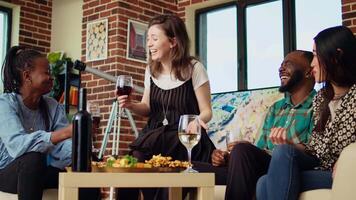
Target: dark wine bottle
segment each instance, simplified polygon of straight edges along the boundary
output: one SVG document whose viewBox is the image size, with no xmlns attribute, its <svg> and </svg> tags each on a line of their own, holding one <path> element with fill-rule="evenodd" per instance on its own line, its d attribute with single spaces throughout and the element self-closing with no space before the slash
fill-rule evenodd
<svg viewBox="0 0 356 200">
<path fill-rule="evenodd" d="M 73 125 L 73 135 L 72 140 L 73 138 L 72 155 L 72 171 L 79 172 L 91 172 L 91 162 L 92 142 L 91 137 L 92 139 L 92 118 L 90 114 L 86 109 L 86 91 L 85 87 L 80 89 L 79 104 L 79 110 L 73 117 L 72 123 Z"/>
</svg>

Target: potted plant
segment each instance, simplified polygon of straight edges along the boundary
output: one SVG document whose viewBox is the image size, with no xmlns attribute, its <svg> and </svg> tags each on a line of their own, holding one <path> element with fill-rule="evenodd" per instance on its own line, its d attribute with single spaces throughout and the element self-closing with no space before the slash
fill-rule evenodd
<svg viewBox="0 0 356 200">
<path fill-rule="evenodd" d="M 53 87 L 49 95 L 54 98 L 58 100 L 61 96 L 63 91 L 63 89 L 61 86 L 59 79 L 59 75 L 64 73 L 65 65 L 67 62 L 71 61 L 71 58 L 65 56 L 63 52 L 59 51 L 60 52 L 52 52 L 48 53 L 47 57 L 50 64 L 50 69 L 52 77 L 54 78 Z"/>
</svg>

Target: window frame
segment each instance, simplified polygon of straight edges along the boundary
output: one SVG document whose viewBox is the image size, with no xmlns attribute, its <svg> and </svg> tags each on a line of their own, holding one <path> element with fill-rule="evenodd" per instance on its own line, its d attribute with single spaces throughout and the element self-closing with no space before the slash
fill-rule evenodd
<svg viewBox="0 0 356 200">
<path fill-rule="evenodd" d="M 247 75 L 247 45 L 246 41 L 247 37 L 246 32 L 246 10 L 248 6 L 254 6 L 258 5 L 272 2 L 281 0 L 240 0 L 236 2 L 230 2 L 199 9 L 195 10 L 195 52 L 198 57 L 200 55 L 199 48 L 199 36 L 200 32 L 199 21 L 199 16 L 204 13 L 215 10 L 220 9 L 234 5 L 236 5 L 237 13 L 236 19 L 237 25 L 237 57 L 238 61 L 237 66 L 238 66 L 237 73 L 238 80 L 237 85 L 238 91 L 248 90 Z M 296 50 L 296 29 L 295 0 L 282 0 L 283 32 L 283 38 L 284 56 L 290 52 Z M 260 89 L 259 87 L 254 89 Z"/>
<path fill-rule="evenodd" d="M 198 16 L 201 14 L 206 13 L 210 11 L 215 11 L 221 9 L 222 9 L 236 5 L 236 2 L 226 2 L 228 3 L 224 3 L 209 7 L 207 7 L 200 9 L 196 10 L 195 14 L 195 18 L 194 22 L 195 30 L 195 54 L 198 55 L 199 58 L 202 59 L 202 63 L 203 63 L 205 68 L 207 68 L 205 55 L 204 57 L 203 57 L 199 55 L 200 46 L 199 48 L 200 42 L 199 44 L 200 39 L 199 34 L 200 36 L 199 28 L 200 20 Z M 238 66 L 237 73 L 237 81 L 239 82 L 240 77 L 239 76 L 239 65 L 237 62 L 237 68 Z M 237 46 L 237 53 L 239 49 L 239 46 Z M 241 91 L 240 90 L 237 86 L 237 91 Z M 236 12 L 238 13 L 237 6 L 236 8 Z M 206 55 L 206 48 L 202 48 L 205 49 L 205 53 Z M 228 92 L 235 92 L 233 91 L 225 91 Z M 237 43 L 239 43 L 238 40 L 237 38 Z M 238 39 L 238 35 L 237 33 L 237 37 Z M 237 59 L 239 60 L 238 56 Z M 236 84 L 239 85 L 239 84 L 240 83 Z M 222 92 L 217 92 L 220 93 Z"/>
<path fill-rule="evenodd" d="M 7 30 L 7 41 L 6 48 L 7 48 L 5 52 L 6 52 L 10 49 L 11 45 L 11 41 L 12 37 L 11 39 L 12 29 L 12 14 L 13 12 L 11 8 L 5 7 L 0 5 L 0 11 L 6 13 L 8 17 L 7 20 L 8 29 Z"/>
</svg>

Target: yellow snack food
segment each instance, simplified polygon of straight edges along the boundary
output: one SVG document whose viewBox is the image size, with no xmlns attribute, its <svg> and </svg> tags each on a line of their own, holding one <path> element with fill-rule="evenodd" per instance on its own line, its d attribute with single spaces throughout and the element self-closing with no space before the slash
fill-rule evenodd
<svg viewBox="0 0 356 200">
<path fill-rule="evenodd" d="M 185 168 L 189 166 L 189 162 L 185 161 L 181 161 L 177 160 L 172 161 L 172 157 L 167 157 L 161 156 L 161 154 L 157 155 L 153 155 L 153 157 L 149 160 L 147 161 L 146 159 L 145 163 L 148 164 L 152 165 L 154 167 L 180 167 Z"/>
</svg>

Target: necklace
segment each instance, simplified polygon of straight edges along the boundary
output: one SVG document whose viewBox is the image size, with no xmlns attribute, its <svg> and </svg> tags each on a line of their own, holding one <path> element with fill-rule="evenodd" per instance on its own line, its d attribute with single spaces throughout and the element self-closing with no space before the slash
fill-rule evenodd
<svg viewBox="0 0 356 200">
<path fill-rule="evenodd" d="M 37 113 L 33 114 L 30 116 L 28 117 L 33 117 L 32 126 L 28 128 L 27 127 L 24 122 L 25 122 L 25 118 L 26 118 L 25 114 L 23 110 L 27 108 L 28 109 L 24 103 L 23 102 L 20 95 L 16 95 L 17 104 L 20 109 L 22 117 L 23 117 L 22 124 L 23 127 L 26 128 L 29 133 L 32 133 L 34 131 L 36 122 L 37 122 L 38 115 L 38 111 L 39 110 L 33 111 Z"/>
<path fill-rule="evenodd" d="M 168 100 L 166 105 L 166 109 L 164 106 L 164 100 L 163 96 L 164 96 L 162 91 L 164 90 L 161 90 L 161 97 L 162 107 L 164 118 L 162 122 L 162 123 L 164 126 L 169 125 L 167 124 L 169 123 L 167 118 L 168 106 L 170 101 L 171 93 L 171 89 L 168 94 L 169 96 L 168 95 Z"/>
<path fill-rule="evenodd" d="M 338 100 L 344 97 L 347 93 L 342 93 L 340 94 L 334 94 L 334 96 L 332 100 Z"/>
<path fill-rule="evenodd" d="M 35 117 L 34 118 L 32 122 L 32 125 L 29 129 L 30 134 L 31 133 L 34 132 L 35 123 L 36 123 L 38 117 L 38 113 L 36 110 L 36 114 L 33 114 L 35 115 L 31 117 Z"/>
</svg>

